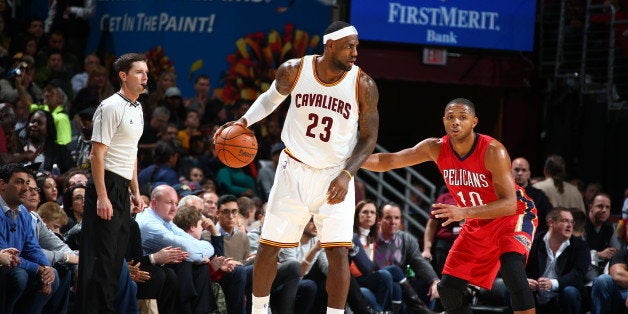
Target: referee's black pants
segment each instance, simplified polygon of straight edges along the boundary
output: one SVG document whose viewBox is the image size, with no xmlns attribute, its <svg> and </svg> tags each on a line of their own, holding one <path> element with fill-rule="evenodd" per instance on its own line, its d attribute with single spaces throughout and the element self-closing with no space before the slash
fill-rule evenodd
<svg viewBox="0 0 628 314">
<path fill-rule="evenodd" d="M 80 313 L 116 313 L 115 300 L 118 282 L 129 238 L 130 228 L 130 198 L 129 189 L 130 181 L 110 171 L 105 171 L 105 184 L 108 196 L 113 208 L 113 214 L 111 220 L 104 220 L 99 217 L 96 210 L 97 195 L 92 179 L 88 183 L 85 194 L 84 215 L 80 240 L 78 307 Z"/>
</svg>

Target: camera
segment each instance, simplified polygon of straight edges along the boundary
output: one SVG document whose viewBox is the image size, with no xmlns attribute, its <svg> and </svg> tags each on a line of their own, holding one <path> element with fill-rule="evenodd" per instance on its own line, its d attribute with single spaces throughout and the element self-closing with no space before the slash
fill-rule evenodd
<svg viewBox="0 0 628 314">
<path fill-rule="evenodd" d="M 28 66 L 28 63 L 24 62 L 22 62 L 19 64 L 13 69 L 7 73 L 7 77 L 10 78 L 17 76 L 21 76 L 24 72 Z"/>
</svg>

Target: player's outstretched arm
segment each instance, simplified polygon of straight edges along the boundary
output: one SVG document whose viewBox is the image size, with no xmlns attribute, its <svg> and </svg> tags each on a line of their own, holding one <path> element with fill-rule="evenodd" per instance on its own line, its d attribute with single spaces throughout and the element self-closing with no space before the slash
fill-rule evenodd
<svg viewBox="0 0 628 314">
<path fill-rule="evenodd" d="M 420 142 L 413 147 L 404 149 L 400 151 L 392 153 L 381 153 L 373 154 L 367 158 L 361 167 L 365 169 L 378 172 L 382 172 L 390 170 L 415 165 L 427 161 L 436 161 L 437 158 L 440 151 L 440 139 L 434 138 L 429 138 Z"/>
</svg>

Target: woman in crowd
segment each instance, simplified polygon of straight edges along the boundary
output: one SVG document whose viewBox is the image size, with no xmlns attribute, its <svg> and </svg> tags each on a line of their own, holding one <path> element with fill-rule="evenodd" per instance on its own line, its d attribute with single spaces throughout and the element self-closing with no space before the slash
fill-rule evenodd
<svg viewBox="0 0 628 314">
<path fill-rule="evenodd" d="M 68 222 L 61 228 L 61 232 L 64 234 L 74 227 L 77 224 L 81 223 L 83 219 L 84 202 L 85 192 L 85 185 L 81 183 L 73 185 L 69 187 L 63 195 L 63 206 L 64 210 L 68 217 Z"/>
<path fill-rule="evenodd" d="M 35 110 L 29 115 L 28 135 L 23 149 L 26 161 L 30 161 L 39 170 L 53 171 L 53 167 L 56 163 L 60 173 L 64 173 L 73 167 L 72 157 L 64 145 L 60 145 L 56 143 L 56 130 L 51 113 L 41 110 Z"/>
<path fill-rule="evenodd" d="M 56 181 L 50 172 L 46 171 L 40 171 L 35 174 L 35 178 L 39 192 L 39 206 L 47 202 L 57 202 L 59 194 Z"/>
<path fill-rule="evenodd" d="M 169 88 L 177 86 L 176 77 L 175 73 L 166 71 L 161 74 L 158 79 L 156 84 L 155 91 L 150 91 L 147 102 L 148 108 L 152 111 L 156 107 L 160 105 L 165 105 L 164 100 L 165 91 Z M 177 114 L 176 112 L 172 114 Z"/>
</svg>

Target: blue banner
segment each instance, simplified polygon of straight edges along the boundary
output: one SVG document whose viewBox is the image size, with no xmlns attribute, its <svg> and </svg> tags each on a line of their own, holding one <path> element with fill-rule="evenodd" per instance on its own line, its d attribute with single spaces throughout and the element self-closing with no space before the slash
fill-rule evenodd
<svg viewBox="0 0 628 314">
<path fill-rule="evenodd" d="M 331 7 L 328 0 L 309 0 L 305 1 L 285 0 L 98 0 L 96 13 L 91 20 L 92 29 L 87 53 L 100 49 L 111 53 L 115 56 L 130 52 L 144 52 L 149 56 L 152 76 L 173 68 L 177 75 L 177 82 L 185 98 L 193 96 L 193 80 L 199 73 L 211 76 L 213 87 L 219 87 L 220 96 L 231 102 L 244 94 L 248 97 L 255 97 L 255 90 L 273 78 L 275 68 L 288 58 L 299 57 L 303 54 L 322 51 L 322 34 L 331 21 Z"/>
<path fill-rule="evenodd" d="M 533 51 L 536 1 L 527 0 L 368 0 L 351 0 L 350 21 L 358 30 L 360 39 L 367 40 L 418 44 L 434 46 L 446 46 L 524 51 Z"/>
</svg>

